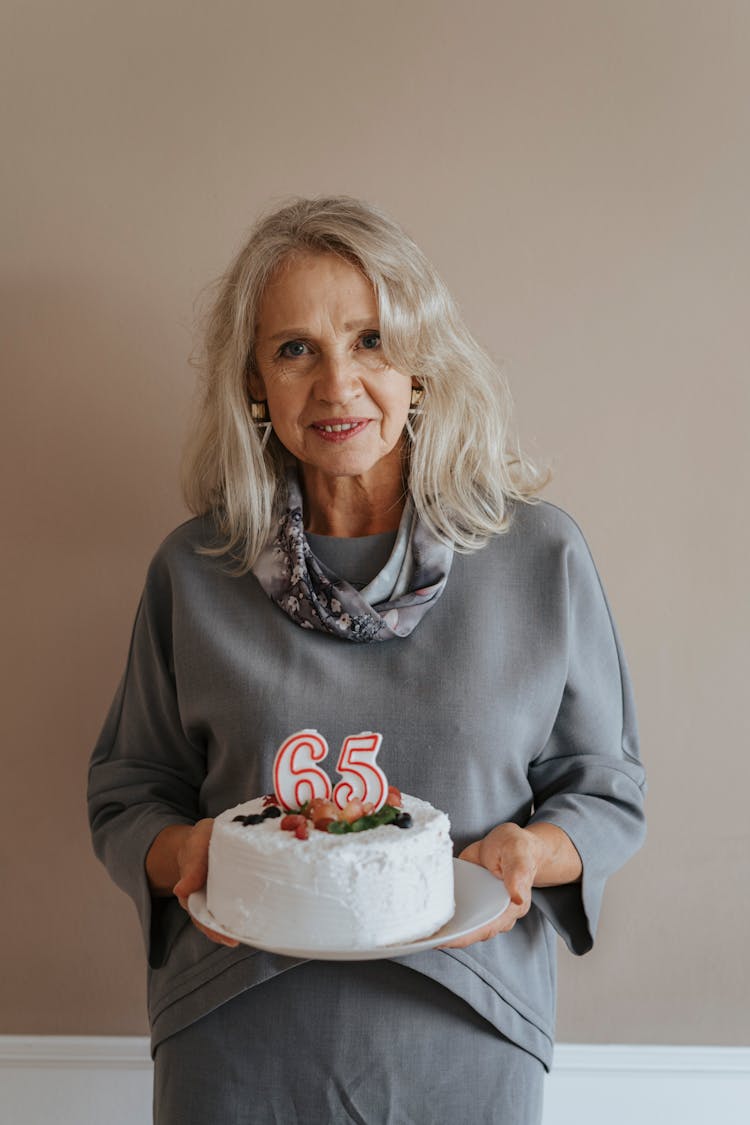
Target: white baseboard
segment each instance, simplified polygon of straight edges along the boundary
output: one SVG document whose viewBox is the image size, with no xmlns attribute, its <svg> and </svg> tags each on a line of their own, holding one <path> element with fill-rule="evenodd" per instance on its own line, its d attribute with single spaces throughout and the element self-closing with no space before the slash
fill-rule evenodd
<svg viewBox="0 0 750 1125">
<path fill-rule="evenodd" d="M 553 1070 L 549 1077 L 545 1097 L 544 1125 L 671 1125 L 746 1125 L 750 1120 L 750 1048 L 686 1046 L 557 1044 Z"/>
<path fill-rule="evenodd" d="M 147 1039 L 143 1037 L 75 1036 L 0 1036 L 0 1125 L 149 1125 L 152 1119 L 152 1068 Z"/>
<path fill-rule="evenodd" d="M 546 1083 L 544 1125 L 662 1125 L 666 1122 L 678 1122 L 682 1125 L 746 1125 L 750 1118 L 750 1048 L 561 1044 L 556 1047 L 554 1068 Z M 0 1125 L 147 1125 L 151 1120 L 152 1071 L 146 1037 L 33 1036 L 0 1036 Z"/>
</svg>

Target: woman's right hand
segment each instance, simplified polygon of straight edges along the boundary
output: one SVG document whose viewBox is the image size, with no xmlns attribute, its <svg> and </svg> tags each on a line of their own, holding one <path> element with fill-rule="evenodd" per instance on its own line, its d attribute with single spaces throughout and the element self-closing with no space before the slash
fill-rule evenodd
<svg viewBox="0 0 750 1125">
<path fill-rule="evenodd" d="M 173 893 L 189 915 L 194 926 L 213 942 L 231 947 L 239 946 L 239 942 L 214 931 L 201 924 L 190 913 L 188 907 L 189 895 L 205 887 L 208 871 L 208 855 L 213 819 L 205 817 L 193 826 L 175 825 L 163 829 L 156 838 L 148 854 L 146 868 L 155 894 Z M 167 886 L 172 881 L 174 886 Z"/>
</svg>

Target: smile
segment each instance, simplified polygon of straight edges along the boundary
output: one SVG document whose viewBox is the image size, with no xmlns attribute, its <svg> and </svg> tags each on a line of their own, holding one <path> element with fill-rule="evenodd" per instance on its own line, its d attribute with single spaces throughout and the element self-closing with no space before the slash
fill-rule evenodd
<svg viewBox="0 0 750 1125">
<path fill-rule="evenodd" d="M 345 441 L 362 431 L 369 423 L 370 419 L 356 419 L 352 420 L 334 420 L 311 423 L 311 429 L 324 440 L 331 441 Z"/>
</svg>

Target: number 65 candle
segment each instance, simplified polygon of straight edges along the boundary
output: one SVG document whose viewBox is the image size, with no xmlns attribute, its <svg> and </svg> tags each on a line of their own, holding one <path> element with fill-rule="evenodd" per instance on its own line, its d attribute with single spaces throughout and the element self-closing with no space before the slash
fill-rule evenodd
<svg viewBox="0 0 750 1125">
<path fill-rule="evenodd" d="M 338 760 L 337 771 L 343 779 L 333 788 L 327 774 L 315 764 L 325 760 L 329 749 L 325 738 L 314 730 L 302 730 L 288 737 L 277 751 L 273 769 L 275 795 L 280 805 L 287 810 L 298 808 L 314 798 L 332 799 L 342 809 L 351 801 L 356 799 L 373 805 L 373 811 L 377 811 L 385 803 L 388 792 L 388 784 L 385 774 L 375 762 L 383 738 L 379 733 L 367 731 L 345 737 Z"/>
</svg>

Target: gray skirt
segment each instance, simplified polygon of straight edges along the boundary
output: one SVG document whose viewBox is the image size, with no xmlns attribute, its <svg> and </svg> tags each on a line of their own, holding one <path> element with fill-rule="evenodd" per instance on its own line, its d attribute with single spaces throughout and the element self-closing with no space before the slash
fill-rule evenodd
<svg viewBox="0 0 750 1125">
<path fill-rule="evenodd" d="M 461 1120 L 477 1125 L 537 1125 L 541 1122 L 544 1070 L 541 1061 L 509 1041 L 450 990 L 404 965 L 388 961 L 340 963 L 308 961 L 236 997 L 158 1045 L 154 1062 L 154 1125 L 424 1125 L 452 1125 Z"/>
</svg>

